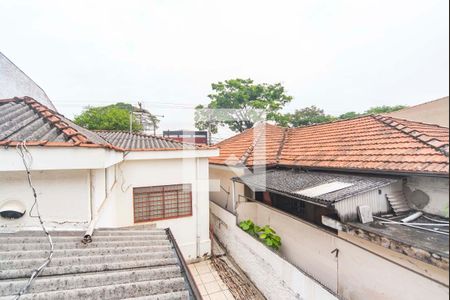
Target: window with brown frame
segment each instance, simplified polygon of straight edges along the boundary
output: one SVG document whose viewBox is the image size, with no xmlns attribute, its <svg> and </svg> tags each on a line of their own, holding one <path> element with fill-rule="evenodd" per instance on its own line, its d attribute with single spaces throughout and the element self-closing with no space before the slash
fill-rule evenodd
<svg viewBox="0 0 450 300">
<path fill-rule="evenodd" d="M 183 217 L 192 215 L 192 193 L 191 184 L 178 184 L 174 185 L 157 186 L 133 188 L 134 218 L 134 223 Z"/>
</svg>

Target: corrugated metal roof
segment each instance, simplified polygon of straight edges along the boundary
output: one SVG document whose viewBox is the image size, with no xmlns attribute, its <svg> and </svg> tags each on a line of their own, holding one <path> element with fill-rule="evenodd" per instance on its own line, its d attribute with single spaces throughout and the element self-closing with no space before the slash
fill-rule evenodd
<svg viewBox="0 0 450 300">
<path fill-rule="evenodd" d="M 244 183 L 252 188 L 263 189 L 270 191 L 289 195 L 295 198 L 312 201 L 319 204 L 330 205 L 334 203 L 364 192 L 371 191 L 398 181 L 398 178 L 391 178 L 372 176 L 360 176 L 341 174 L 318 172 L 306 172 L 294 170 L 271 170 L 261 173 L 232 178 L 233 180 Z M 321 194 L 308 196 L 299 194 L 298 191 L 314 188 L 325 184 L 334 183 L 334 181 L 350 185 L 330 192 L 325 191 Z"/>
</svg>

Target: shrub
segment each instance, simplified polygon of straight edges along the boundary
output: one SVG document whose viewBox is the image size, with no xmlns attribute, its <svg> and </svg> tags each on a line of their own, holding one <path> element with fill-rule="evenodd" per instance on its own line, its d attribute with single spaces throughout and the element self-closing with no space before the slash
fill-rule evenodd
<svg viewBox="0 0 450 300">
<path fill-rule="evenodd" d="M 251 235 L 258 238 L 264 242 L 267 246 L 275 250 L 279 250 L 281 246 L 281 239 L 272 228 L 268 224 L 263 227 L 256 225 L 250 220 L 240 221 L 239 226 L 240 228 Z"/>
</svg>

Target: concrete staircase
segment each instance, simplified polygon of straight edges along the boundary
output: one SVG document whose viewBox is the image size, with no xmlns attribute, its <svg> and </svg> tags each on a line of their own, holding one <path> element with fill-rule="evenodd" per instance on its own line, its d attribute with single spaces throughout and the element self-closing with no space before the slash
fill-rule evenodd
<svg viewBox="0 0 450 300">
<path fill-rule="evenodd" d="M 178 257 L 165 231 L 161 229 L 109 229 L 95 231 L 92 243 L 86 245 L 80 242 L 84 232 L 51 232 L 54 245 L 54 253 L 52 261 L 32 284 L 27 293 L 19 299 L 190 299 L 189 286 L 182 274 Z M 27 282 L 33 270 L 42 264 L 48 255 L 50 247 L 46 237 L 42 232 L 19 232 L 12 234 L 0 234 L 0 300 L 13 299 Z"/>
</svg>

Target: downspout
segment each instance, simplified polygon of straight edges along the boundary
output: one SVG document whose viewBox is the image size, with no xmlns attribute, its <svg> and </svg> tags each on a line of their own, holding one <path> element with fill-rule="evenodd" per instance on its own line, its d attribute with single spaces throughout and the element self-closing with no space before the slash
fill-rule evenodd
<svg viewBox="0 0 450 300">
<path fill-rule="evenodd" d="M 114 182 L 110 189 L 108 191 L 107 184 L 108 186 L 107 175 L 107 168 L 105 168 L 105 197 L 95 215 L 92 219 L 86 231 L 82 240 L 82 243 L 86 244 L 92 242 L 92 238 L 93 232 L 98 221 L 101 215 L 102 215 L 107 203 L 109 203 L 110 196 L 112 191 L 117 183 L 116 171 L 114 168 Z M 116 166 L 113 167 L 116 168 Z"/>
<path fill-rule="evenodd" d="M 90 214 L 90 221 L 94 220 L 93 219 L 94 206 L 93 201 L 93 192 L 92 175 L 92 171 L 90 168 L 88 173 L 89 187 L 89 196 Z"/>
<path fill-rule="evenodd" d="M 196 257 L 199 258 L 200 256 L 200 245 L 199 226 L 199 203 L 198 205 L 199 197 L 199 182 L 198 184 L 199 178 L 199 159 L 197 156 L 196 161 L 196 195 L 195 199 L 196 199 L 195 203 L 196 217 Z"/>
<path fill-rule="evenodd" d="M 231 192 L 232 194 L 232 210 L 233 214 L 236 214 L 236 210 L 237 206 L 236 204 L 235 189 L 235 181 L 232 181 L 232 188 L 231 186 L 232 190 Z"/>
</svg>

